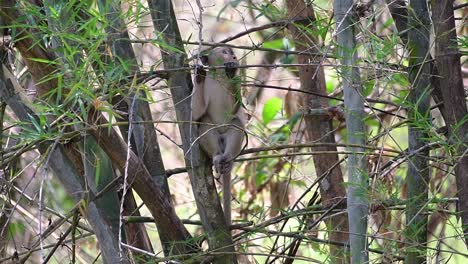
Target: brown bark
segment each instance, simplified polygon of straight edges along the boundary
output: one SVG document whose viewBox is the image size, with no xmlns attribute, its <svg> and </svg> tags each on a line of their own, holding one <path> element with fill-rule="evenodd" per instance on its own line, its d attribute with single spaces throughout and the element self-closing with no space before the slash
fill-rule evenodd
<svg viewBox="0 0 468 264">
<path fill-rule="evenodd" d="M 134 124 L 130 143 L 138 156 L 143 162 L 156 183 L 162 191 L 168 201 L 171 202 L 171 196 L 167 180 L 165 173 L 165 169 L 160 150 L 157 135 L 154 128 L 153 121 L 149 104 L 146 100 L 139 98 L 146 98 L 146 95 L 142 90 L 137 93 L 133 92 L 129 94 L 129 100 L 125 101 L 120 98 L 113 98 L 113 102 L 119 102 L 116 107 L 121 107 L 123 112 L 134 114 L 123 116 L 123 121 L 151 121 L 145 124 Z M 126 23 L 121 16 L 122 12 L 120 5 L 120 1 L 105 1 L 101 0 L 101 11 L 105 12 L 108 21 L 114 22 L 107 27 L 109 51 L 113 51 L 112 57 L 119 58 L 109 62 L 115 64 L 121 67 L 121 60 L 128 64 L 128 75 L 140 74 L 138 65 L 133 48 L 129 40 L 129 36 Z M 153 252 L 152 246 L 148 234 L 144 225 L 140 224 L 127 224 L 126 229 L 127 241 L 131 245 L 149 252 Z M 136 204 L 132 192 L 128 192 L 124 198 L 124 214 L 129 216 L 132 215 L 136 216 L 140 214 Z M 128 125 L 118 127 L 126 140 L 128 137 Z M 171 254 L 171 250 L 170 246 L 163 249 L 166 256 Z M 144 254 L 134 252 L 135 258 L 145 258 Z M 168 232 L 168 230 L 158 229 L 158 233 L 163 233 Z M 168 245 L 171 241 L 161 241 L 163 245 Z M 161 239 L 165 237 L 164 234 Z"/>
<path fill-rule="evenodd" d="M 142 224 L 129 223 L 125 225 L 125 231 L 128 244 L 134 247 L 144 250 L 148 252 L 153 252 L 153 248 L 147 232 L 145 226 Z M 133 194 L 132 192 L 127 192 L 124 198 L 124 207 L 123 216 L 141 216 Z M 115 108 L 122 112 L 129 112 L 128 106 L 120 95 L 113 98 L 113 104 Z M 123 125 L 118 127 L 124 139 L 125 138 L 128 138 L 128 125 Z M 122 122 L 129 122 L 128 115 L 124 118 L 116 118 L 117 121 Z M 135 257 L 138 258 L 145 259 L 146 255 L 134 252 Z M 131 143 L 132 147 L 136 146 L 135 140 L 131 140 L 130 145 Z M 154 141 L 157 146 L 159 145 L 157 141 Z M 151 173 L 151 171 L 145 163 L 145 165 Z M 119 193 L 120 199 L 123 194 Z M 170 201 L 170 196 L 166 196 Z M 166 230 L 161 230 L 161 232 L 166 232 Z M 171 249 L 169 249 L 164 252 L 167 252 Z M 145 162 L 145 159 L 142 160 Z"/>
<path fill-rule="evenodd" d="M 430 103 L 429 92 L 431 88 L 430 77 L 430 65 L 425 61 L 430 51 L 429 42 L 429 35 L 430 21 L 429 12 L 426 0 L 414 0 L 409 2 L 409 7 L 411 11 L 408 20 L 408 25 L 411 25 L 408 31 L 408 79 L 410 83 L 409 92 L 407 100 L 409 105 L 408 110 L 408 152 L 413 153 L 426 145 L 428 136 L 428 127 L 423 125 L 431 123 Z M 405 247 L 405 263 L 410 264 L 426 263 L 427 250 L 424 246 L 427 242 L 427 226 L 428 218 L 427 214 L 428 192 L 428 184 L 430 177 L 429 161 L 430 151 L 428 148 L 422 150 L 416 155 L 408 157 L 408 167 L 405 179 L 407 190 L 407 197 L 405 215 L 405 241 L 415 246 Z"/>
<path fill-rule="evenodd" d="M 408 35 L 406 31 L 408 22 L 408 10 L 406 6 L 406 1 L 404 0 L 386 0 L 388 7 L 393 18 L 397 29 L 400 34 L 400 38 L 406 43 L 408 39 Z"/>
<path fill-rule="evenodd" d="M 125 166 L 128 166 L 128 174 L 127 183 L 134 188 L 149 210 L 154 218 L 158 228 L 162 230 L 169 230 L 172 232 L 160 232 L 161 241 L 166 241 L 169 243 L 173 253 L 180 254 L 194 251 L 194 247 L 189 244 L 187 240 L 192 238 L 176 214 L 170 201 L 168 201 L 162 191 L 154 181 L 142 161 L 131 149 L 128 149 L 126 144 L 123 140 L 113 129 L 109 130 L 106 126 L 100 126 L 90 132 L 95 137 L 99 144 L 122 173 L 125 171 Z M 91 110 L 89 114 L 91 124 L 102 125 L 107 122 L 103 116 Z M 127 165 L 127 150 L 130 156 Z M 162 245 L 165 247 L 169 245 Z"/>
<path fill-rule="evenodd" d="M 467 152 L 468 136 L 468 124 L 467 120 L 468 114 L 465 98 L 465 93 L 463 85 L 463 80 L 461 72 L 460 54 L 456 45 L 456 31 L 453 7 L 454 0 L 432 0 L 432 15 L 436 37 L 435 42 L 435 55 L 436 65 L 439 77 L 438 81 L 440 85 L 445 111 L 444 119 L 449 132 L 449 142 L 455 146 L 456 151 L 454 159 L 455 165 L 455 173 L 458 192 L 459 206 L 465 237 L 465 243 L 468 243 L 468 156 Z"/>
<path fill-rule="evenodd" d="M 127 223 L 125 226 L 125 231 L 127 242 L 130 245 L 137 248 L 142 249 L 148 252 L 153 252 L 153 248 L 148 234 L 144 225 L 145 224 L 133 223 Z M 141 216 L 136 202 L 133 193 L 129 192 L 125 195 L 123 215 L 126 216 Z M 149 260 L 146 254 L 135 254 L 136 252 L 132 253 L 138 258 L 140 258 L 139 261 Z"/>
<path fill-rule="evenodd" d="M 344 208 L 344 204 L 343 200 L 346 196 L 342 173 L 339 166 L 329 172 L 328 170 L 338 163 L 338 155 L 313 155 L 315 169 L 318 176 L 322 175 L 326 175 L 320 183 L 320 195 L 324 206 L 331 206 L 337 203 L 343 203 L 337 208 Z M 335 143 L 334 134 L 330 133 L 332 130 L 332 122 L 327 114 L 305 114 L 306 133 L 307 138 L 311 141 L 318 142 Z M 307 67 L 300 67 L 299 72 L 299 76 L 301 84 L 301 89 L 321 94 L 326 95 L 326 91 L 325 78 L 323 68 L 311 65 Z M 329 239 L 335 241 L 347 243 L 348 239 L 348 226 L 347 215 L 340 215 L 329 218 L 326 222 L 329 233 Z M 296 43 L 296 50 L 306 50 L 310 52 L 318 52 L 317 41 L 314 36 L 307 35 L 296 26 L 290 24 L 289 28 Z M 287 1 L 287 5 L 290 18 L 294 18 L 301 17 L 309 19 L 309 23 L 316 21 L 312 5 L 305 6 L 305 1 L 295 0 L 293 1 Z M 303 103 L 305 113 L 310 109 L 327 109 L 329 105 L 325 98 L 308 94 Z M 347 259 L 342 247 L 330 246 L 331 255 L 334 263 L 345 263 Z M 301 54 L 298 58 L 298 63 L 309 63 L 313 58 Z M 337 151 L 336 147 L 332 146 L 324 146 L 319 148 L 320 151 Z M 314 26 L 301 21 L 302 26 L 307 26 L 314 31 Z"/>
<path fill-rule="evenodd" d="M 408 8 L 405 0 L 386 0 L 388 8 L 395 23 L 396 28 L 398 31 L 401 39 L 404 44 L 407 44 L 408 40 Z M 438 75 L 437 68 L 433 67 L 433 76 L 432 81 L 431 79 L 433 89 L 431 93 L 431 96 L 435 102 L 435 103 L 439 105 L 438 107 L 444 119 L 446 119 L 446 114 L 445 107 L 443 103 L 443 98 L 442 94 L 439 80 L 433 77 Z M 429 55 L 428 60 L 431 64 L 433 66 L 433 59 L 431 55 Z"/>
</svg>

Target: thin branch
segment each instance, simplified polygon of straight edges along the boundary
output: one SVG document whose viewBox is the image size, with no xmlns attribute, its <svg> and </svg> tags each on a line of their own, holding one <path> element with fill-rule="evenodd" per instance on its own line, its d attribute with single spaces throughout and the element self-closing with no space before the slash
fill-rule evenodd
<svg viewBox="0 0 468 264">
<path fill-rule="evenodd" d="M 456 5 L 452 8 L 455 10 L 463 8 L 468 6 L 468 3 L 465 3 L 463 4 Z"/>
<path fill-rule="evenodd" d="M 275 27 L 284 27 L 288 25 L 297 22 L 304 21 L 309 21 L 309 19 L 307 18 L 297 18 L 293 19 L 287 19 L 276 21 L 270 23 L 255 27 L 253 27 L 245 31 L 239 33 L 233 36 L 227 38 L 218 42 L 222 43 L 225 43 L 230 42 L 234 40 L 249 34 L 252 33 Z"/>
</svg>

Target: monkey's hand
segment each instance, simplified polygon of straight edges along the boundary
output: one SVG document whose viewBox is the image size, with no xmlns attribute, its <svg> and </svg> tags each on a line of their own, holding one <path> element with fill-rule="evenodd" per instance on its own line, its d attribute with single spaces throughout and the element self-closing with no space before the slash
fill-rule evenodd
<svg viewBox="0 0 468 264">
<path fill-rule="evenodd" d="M 240 64 L 236 62 L 228 62 L 223 65 L 226 67 L 225 70 L 227 77 L 232 78 L 236 75 L 237 70 L 237 66 Z"/>
<path fill-rule="evenodd" d="M 233 167 L 233 159 L 231 154 L 224 154 L 220 155 L 216 155 L 213 159 L 213 163 L 215 168 L 216 173 L 220 174 L 218 175 L 223 175 L 230 174 L 231 171 Z"/>
<path fill-rule="evenodd" d="M 196 64 L 195 67 L 195 74 L 196 78 L 195 78 L 197 83 L 199 84 L 203 82 L 206 76 L 206 70 L 205 70 L 203 65 L 199 64 Z"/>
</svg>

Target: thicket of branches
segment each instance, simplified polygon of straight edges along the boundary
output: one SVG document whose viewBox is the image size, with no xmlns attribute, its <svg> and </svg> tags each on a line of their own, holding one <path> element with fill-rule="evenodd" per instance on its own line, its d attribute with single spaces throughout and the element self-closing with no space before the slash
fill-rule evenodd
<svg viewBox="0 0 468 264">
<path fill-rule="evenodd" d="M 468 114 L 463 77 L 467 78 L 466 53 L 468 46 L 466 20 L 468 6 L 460 1 L 441 0 L 307 1 L 258 1 L 246 0 L 216 1 L 172 1 L 164 0 L 106 1 L 0 0 L 1 45 L 0 92 L 1 145 L 0 198 L 0 263 L 92 263 L 96 262 L 113 263 L 368 263 L 462 263 L 468 259 Z M 210 161 L 199 147 L 197 124 L 191 121 L 192 77 L 200 52 L 218 46 L 232 46 L 240 59 L 239 74 L 242 80 L 243 105 L 249 117 L 245 131 L 249 144 L 236 159 L 232 187 L 233 225 L 226 226 L 219 198 L 222 194 Z"/>
</svg>

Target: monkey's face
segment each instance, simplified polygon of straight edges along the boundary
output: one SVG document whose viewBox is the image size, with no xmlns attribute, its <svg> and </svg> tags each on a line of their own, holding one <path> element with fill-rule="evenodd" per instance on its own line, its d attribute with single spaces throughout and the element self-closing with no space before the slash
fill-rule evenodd
<svg viewBox="0 0 468 264">
<path fill-rule="evenodd" d="M 217 47 L 211 51 L 208 57 L 208 64 L 211 66 L 219 66 L 223 65 L 227 68 L 225 68 L 226 76 L 230 78 L 233 78 L 236 74 L 239 63 L 236 56 L 233 51 L 230 47 Z"/>
</svg>

